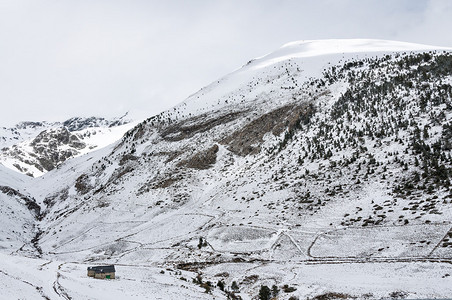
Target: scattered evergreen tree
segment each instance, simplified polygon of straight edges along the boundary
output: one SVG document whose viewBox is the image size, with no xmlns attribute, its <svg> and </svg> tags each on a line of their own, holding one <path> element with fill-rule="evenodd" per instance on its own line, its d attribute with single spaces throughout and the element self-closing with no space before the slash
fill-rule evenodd
<svg viewBox="0 0 452 300">
<path fill-rule="evenodd" d="M 273 285 L 271 290 L 272 294 L 272 297 L 275 298 L 277 297 L 280 291 L 278 287 L 279 286 Z"/>
<path fill-rule="evenodd" d="M 239 286 L 236 281 L 233 281 L 231 285 L 231 289 L 234 291 L 239 291 Z"/>
<path fill-rule="evenodd" d="M 259 300 L 270 300 L 271 296 L 271 292 L 269 287 L 265 285 L 261 285 L 259 292 Z"/>
<path fill-rule="evenodd" d="M 225 284 L 223 280 L 219 280 L 217 284 L 217 285 L 221 291 L 224 291 Z"/>
</svg>

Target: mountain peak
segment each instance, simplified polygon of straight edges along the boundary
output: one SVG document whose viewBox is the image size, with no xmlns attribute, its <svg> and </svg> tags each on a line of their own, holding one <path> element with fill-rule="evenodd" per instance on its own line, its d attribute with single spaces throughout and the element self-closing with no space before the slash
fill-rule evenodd
<svg viewBox="0 0 452 300">
<path fill-rule="evenodd" d="M 383 53 L 394 52 L 417 51 L 427 51 L 442 50 L 451 51 L 452 48 L 428 45 L 405 42 L 397 41 L 373 39 L 326 39 L 322 40 L 303 40 L 287 43 L 277 50 L 271 53 L 254 60 L 259 63 L 258 67 L 263 67 L 273 63 L 295 58 L 305 58 L 322 56 L 327 55 L 336 55 L 356 53 Z"/>
<path fill-rule="evenodd" d="M 290 42 L 270 54 L 251 60 L 241 68 L 215 81 L 192 95 L 173 109 L 178 116 L 195 115 L 230 105 L 238 105 L 250 101 L 262 99 L 262 95 L 270 93 L 281 94 L 282 90 L 293 84 L 300 86 L 309 81 L 309 78 L 317 78 L 322 75 L 322 71 L 333 65 L 341 65 L 346 61 L 358 60 L 377 56 L 381 57 L 398 52 L 452 51 L 452 48 L 418 44 L 397 41 L 370 39 L 327 39 L 323 40 L 305 40 Z M 281 70 L 286 71 L 282 77 Z M 275 90 L 274 86 L 280 87 Z M 280 95 L 282 99 L 287 99 Z"/>
<path fill-rule="evenodd" d="M 323 40 L 304 40 L 291 42 L 284 45 L 279 49 L 288 49 L 295 50 L 298 52 L 305 52 L 306 56 L 313 56 L 327 54 L 361 52 L 400 51 L 436 50 L 451 50 L 452 48 L 413 43 L 399 41 L 372 39 L 325 39 Z"/>
</svg>

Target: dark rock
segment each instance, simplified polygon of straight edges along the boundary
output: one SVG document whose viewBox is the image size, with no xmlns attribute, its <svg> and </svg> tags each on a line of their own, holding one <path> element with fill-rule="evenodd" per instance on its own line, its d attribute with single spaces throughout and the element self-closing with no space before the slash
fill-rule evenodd
<svg viewBox="0 0 452 300">
<path fill-rule="evenodd" d="M 180 165 L 184 165 L 190 168 L 197 169 L 206 169 L 210 168 L 214 165 L 216 161 L 217 153 L 219 149 L 218 145 L 215 144 L 215 145 L 204 151 L 199 152 L 193 156 L 189 159 L 181 163 Z"/>
</svg>

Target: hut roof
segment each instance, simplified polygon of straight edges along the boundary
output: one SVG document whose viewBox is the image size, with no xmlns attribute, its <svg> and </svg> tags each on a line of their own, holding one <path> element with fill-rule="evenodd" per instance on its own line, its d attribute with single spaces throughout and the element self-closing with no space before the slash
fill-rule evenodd
<svg viewBox="0 0 452 300">
<path fill-rule="evenodd" d="M 115 272 L 115 268 L 114 265 L 110 265 L 106 266 L 98 266 L 88 267 L 88 271 L 92 270 L 96 273 L 108 273 Z"/>
</svg>

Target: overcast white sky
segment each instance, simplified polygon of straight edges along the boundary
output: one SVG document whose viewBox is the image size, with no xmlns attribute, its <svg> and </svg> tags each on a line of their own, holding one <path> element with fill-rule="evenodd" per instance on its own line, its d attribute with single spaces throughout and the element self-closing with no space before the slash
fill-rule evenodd
<svg viewBox="0 0 452 300">
<path fill-rule="evenodd" d="M 396 40 L 452 47 L 452 1 L 404 0 L 318 0 L 314 1 L 254 0 L 202 1 L 86 0 L 0 0 L 0 126 L 10 126 L 22 120 L 64 120 L 73 116 L 118 116 L 129 110 L 136 117 L 151 116 L 182 101 L 188 96 L 218 78 L 238 68 L 251 59 L 272 52 L 287 42 L 306 39 L 349 38 L 371 38 Z"/>
</svg>

